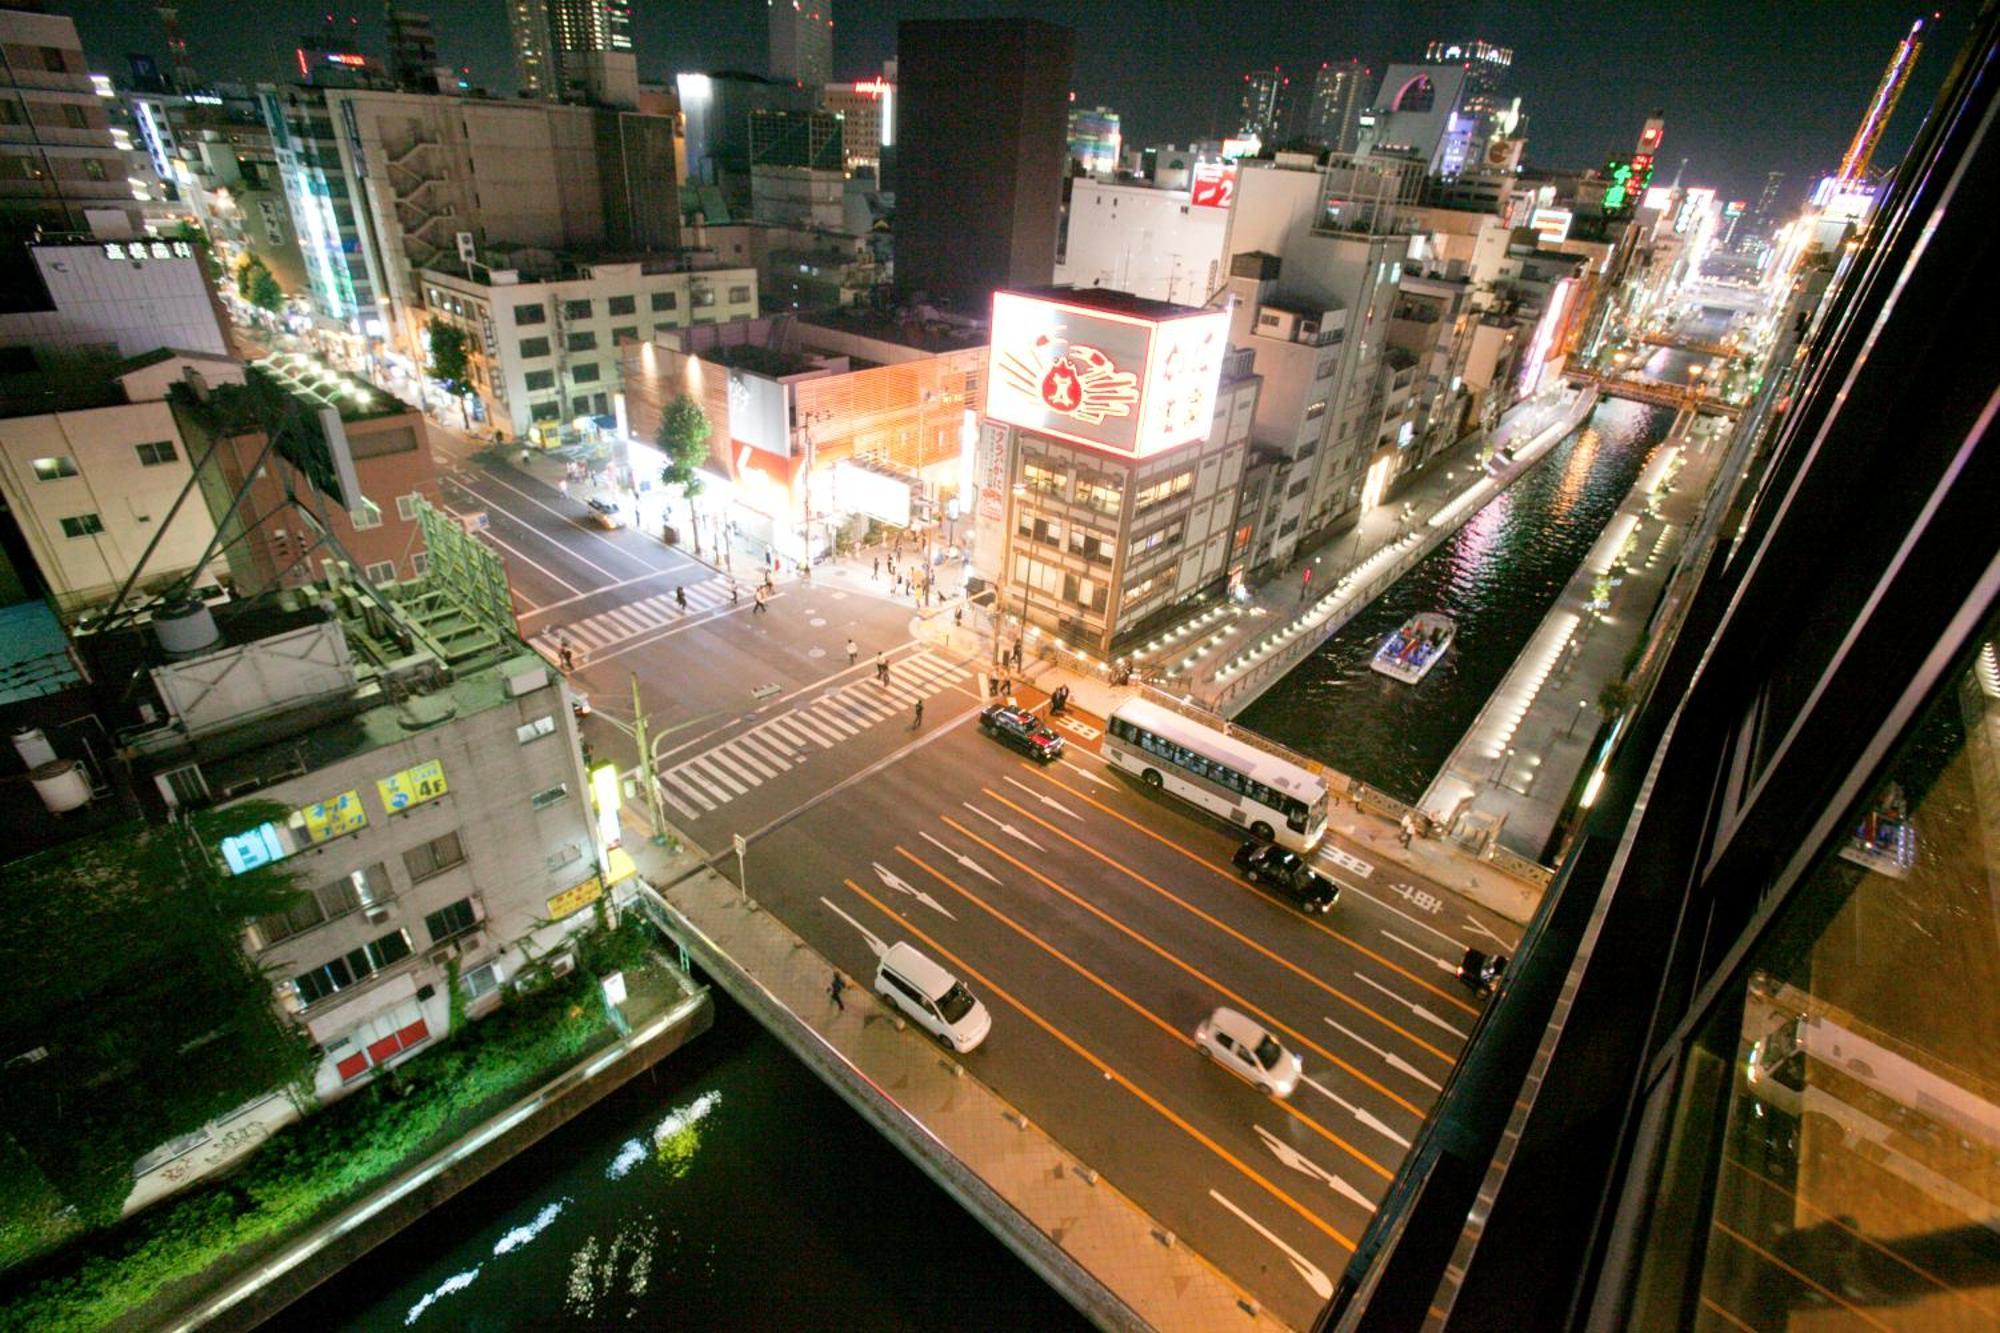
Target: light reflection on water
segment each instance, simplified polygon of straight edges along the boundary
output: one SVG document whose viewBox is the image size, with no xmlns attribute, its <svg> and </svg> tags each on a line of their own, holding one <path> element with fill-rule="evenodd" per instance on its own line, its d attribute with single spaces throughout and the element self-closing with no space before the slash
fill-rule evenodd
<svg viewBox="0 0 2000 1333">
<path fill-rule="evenodd" d="M 1530 473 L 1481 509 L 1457 533 L 1239 716 L 1242 723 L 1404 800 L 1419 797 L 1514 661 L 1639 474 L 1652 449 L 1671 424 L 1671 412 L 1618 399 L 1601 404 L 1578 432 L 1557 445 Z M 1457 620 L 1457 635 L 1449 654 L 1421 683 L 1409 687 L 1370 670 L 1368 663 L 1380 641 L 1413 613 L 1440 610 Z"/>
</svg>

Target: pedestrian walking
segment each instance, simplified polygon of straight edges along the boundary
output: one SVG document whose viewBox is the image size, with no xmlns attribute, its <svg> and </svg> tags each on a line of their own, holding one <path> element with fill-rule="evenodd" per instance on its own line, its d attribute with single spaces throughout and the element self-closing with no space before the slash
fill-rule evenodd
<svg viewBox="0 0 2000 1333">
<path fill-rule="evenodd" d="M 876 675 L 879 683 L 887 685 L 889 677 L 889 667 L 885 652 L 879 651 L 875 661 Z"/>
<path fill-rule="evenodd" d="M 872 577 L 878 579 L 880 578 L 882 570 L 882 561 L 879 553 L 874 557 L 873 566 Z"/>
<path fill-rule="evenodd" d="M 844 1013 L 844 1006 L 843 993 L 846 987 L 845 978 L 836 970 L 832 976 L 827 992 L 829 999 L 836 1009 Z"/>
<path fill-rule="evenodd" d="M 531 456 L 530 451 L 527 447 L 523 447 L 520 451 L 519 456 L 519 465 L 524 469 L 528 464 Z"/>
<path fill-rule="evenodd" d="M 845 641 L 846 652 L 850 662 L 850 667 L 856 663 L 858 655 L 858 647 L 855 641 L 850 637 Z"/>
<path fill-rule="evenodd" d="M 753 609 L 753 614 L 768 614 L 767 600 L 768 595 L 766 589 L 760 586 L 756 591 Z"/>
<path fill-rule="evenodd" d="M 914 714 L 913 729 L 920 729 L 923 723 L 924 701 L 920 698 L 914 702 Z"/>
<path fill-rule="evenodd" d="M 564 499 L 568 499 L 569 489 L 568 478 L 558 479 L 558 489 L 560 497 Z"/>
<path fill-rule="evenodd" d="M 739 601 L 740 587 L 732 577 L 729 582 L 729 590 L 730 602 L 732 606 L 737 605 Z"/>
<path fill-rule="evenodd" d="M 1414 832 L 1414 823 L 1410 816 L 1405 814 L 1400 822 L 1399 831 L 1399 841 L 1402 847 L 1406 849 L 1410 846 Z"/>
<path fill-rule="evenodd" d="M 688 611 L 688 602 L 684 586 L 677 585 L 675 592 L 675 598 L 679 610 L 684 614 Z"/>
<path fill-rule="evenodd" d="M 962 605 L 954 609 L 954 628 L 962 627 L 964 609 Z"/>
<path fill-rule="evenodd" d="M 1023 663 L 1023 645 L 1021 640 L 1017 638 L 1012 649 L 1012 658 L 1014 670 L 1021 671 Z"/>
<path fill-rule="evenodd" d="M 573 670 L 573 650 L 565 638 L 559 642 L 559 656 L 561 670 L 567 674 Z"/>
</svg>

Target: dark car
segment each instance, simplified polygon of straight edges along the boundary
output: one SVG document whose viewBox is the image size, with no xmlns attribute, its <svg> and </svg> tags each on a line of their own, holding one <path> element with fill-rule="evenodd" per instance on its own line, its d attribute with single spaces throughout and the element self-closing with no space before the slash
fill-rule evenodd
<svg viewBox="0 0 2000 1333">
<path fill-rule="evenodd" d="M 1325 914 L 1338 900 L 1338 888 L 1329 880 L 1315 871 L 1295 853 L 1273 844 L 1252 840 L 1241 845 L 1233 857 L 1234 863 L 1252 883 L 1270 886 L 1301 910 L 1310 914 Z"/>
<path fill-rule="evenodd" d="M 1065 741 L 1043 724 L 1035 714 L 1026 710 L 1000 705 L 984 709 L 980 715 L 980 728 L 985 734 L 995 737 L 1039 762 L 1046 763 L 1054 761 L 1064 751 Z"/>
<path fill-rule="evenodd" d="M 1476 995 L 1485 996 L 1492 993 L 1502 978 L 1509 960 L 1505 955 L 1494 954 L 1490 955 L 1476 948 L 1467 948 L 1456 972 L 1459 981 Z"/>
</svg>

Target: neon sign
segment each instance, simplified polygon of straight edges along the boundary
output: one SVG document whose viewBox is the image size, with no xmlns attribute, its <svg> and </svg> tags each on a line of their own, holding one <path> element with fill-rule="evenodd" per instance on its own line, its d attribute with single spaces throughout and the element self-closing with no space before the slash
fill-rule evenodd
<svg viewBox="0 0 2000 1333">
<path fill-rule="evenodd" d="M 877 99 L 890 95 L 893 91 L 893 85 L 880 78 L 856 82 L 853 86 L 853 91 L 858 94 Z"/>
</svg>

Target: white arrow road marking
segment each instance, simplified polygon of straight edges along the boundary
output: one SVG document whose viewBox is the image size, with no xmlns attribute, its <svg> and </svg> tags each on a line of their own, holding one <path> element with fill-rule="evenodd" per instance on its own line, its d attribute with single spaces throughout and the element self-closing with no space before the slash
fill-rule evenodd
<svg viewBox="0 0 2000 1333">
<path fill-rule="evenodd" d="M 1432 1023 L 1462 1040 L 1466 1034 L 1437 1014 L 1419 1004 L 1404 999 L 1371 978 L 1357 971 L 1353 974 L 1360 980 L 1389 998 L 1393 1002 L 1411 1011 L 1414 1015 Z"/>
<path fill-rule="evenodd" d="M 871 863 L 878 876 L 886 886 L 896 891 L 915 898 L 920 902 L 955 921 L 955 915 L 927 893 L 912 886 L 879 863 Z"/>
<path fill-rule="evenodd" d="M 1468 928 L 1485 936 L 1504 948 L 1510 947 L 1504 939 L 1478 920 L 1468 915 L 1466 919 Z"/>
<path fill-rule="evenodd" d="M 1212 1188 L 1209 1195 L 1279 1249 L 1302 1278 L 1322 1301 L 1330 1300 L 1334 1287 L 1326 1274 L 1234 1203 Z"/>
<path fill-rule="evenodd" d="M 1000 883 L 997 878 L 968 856 L 958 852 L 926 832 L 920 832 L 920 836 L 961 865 L 996 884 Z"/>
<path fill-rule="evenodd" d="M 1312 1161 L 1260 1125 L 1252 1125 L 1256 1132 L 1268 1148 L 1285 1165 L 1308 1176 L 1322 1181 L 1337 1192 L 1371 1213 L 1376 1207 L 1362 1194 L 1340 1178 Z"/>
<path fill-rule="evenodd" d="M 1407 1149 L 1411 1142 L 1399 1134 L 1385 1122 L 1364 1109 L 1346 1100 L 1315 1080 L 1302 1075 L 1301 1080 L 1349 1112 L 1358 1122 L 1390 1139 Z"/>
<path fill-rule="evenodd" d="M 1456 976 L 1457 970 L 1455 966 L 1436 956 L 1429 954 L 1420 947 L 1384 929 L 1379 932 L 1389 940 L 1431 961 L 1440 969 Z"/>
<path fill-rule="evenodd" d="M 965 808 L 1009 835 L 1039 851 L 1046 852 L 1046 849 L 1011 825 L 987 813 L 968 802 L 962 802 Z"/>
<path fill-rule="evenodd" d="M 1441 1091 L 1441 1086 L 1413 1065 L 1391 1052 L 1361 1037 L 1332 1018 L 1325 1016 L 1324 1021 L 1357 1043 L 1378 1055 L 1386 1064 L 1406 1074 L 1436 1091 Z"/>
<path fill-rule="evenodd" d="M 1081 820 L 1081 816 L 1058 801 L 1023 784 L 1009 776 L 1003 779 L 1018 789 L 1049 807 L 1058 810 L 1074 819 Z"/>
<path fill-rule="evenodd" d="M 1057 761 L 1063 766 L 1080 775 L 1085 779 L 1102 787 L 1110 787 L 1110 783 L 1067 759 Z"/>
<path fill-rule="evenodd" d="M 884 941 L 874 934 L 826 897 L 821 896 L 820 900 L 826 907 L 851 925 L 861 934 L 871 950 L 878 958 L 886 954 L 889 946 Z"/>
</svg>

